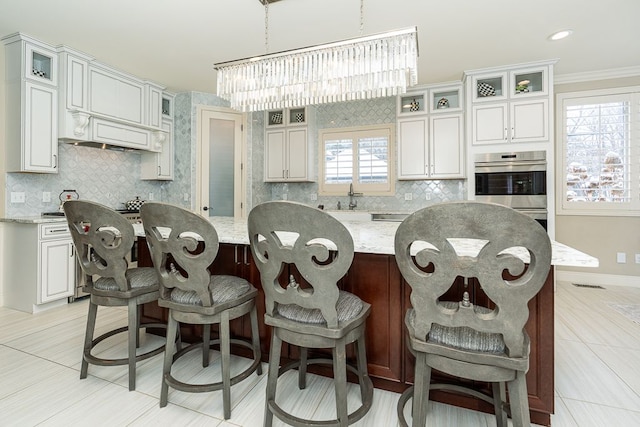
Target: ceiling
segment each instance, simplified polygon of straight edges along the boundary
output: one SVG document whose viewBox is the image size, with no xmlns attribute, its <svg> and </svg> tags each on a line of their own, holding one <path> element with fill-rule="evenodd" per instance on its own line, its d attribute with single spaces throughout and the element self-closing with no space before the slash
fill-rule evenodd
<svg viewBox="0 0 640 427">
<path fill-rule="evenodd" d="M 270 5 L 268 16 L 269 52 L 275 52 L 414 26 L 418 27 L 419 47 L 419 85 L 460 80 L 464 70 L 558 58 L 556 76 L 616 69 L 640 68 L 640 0 L 364 0 L 363 15 L 360 0 L 281 0 Z M 19 31 L 55 46 L 63 44 L 88 54 L 113 67 L 159 83 L 174 92 L 193 91 L 215 93 L 216 73 L 212 64 L 265 53 L 265 7 L 257 0 L 0 0 L 0 37 Z M 553 32 L 568 28 L 574 31 L 572 37 L 553 43 L 546 38 Z M 364 29 L 360 33 L 361 15 Z"/>
</svg>

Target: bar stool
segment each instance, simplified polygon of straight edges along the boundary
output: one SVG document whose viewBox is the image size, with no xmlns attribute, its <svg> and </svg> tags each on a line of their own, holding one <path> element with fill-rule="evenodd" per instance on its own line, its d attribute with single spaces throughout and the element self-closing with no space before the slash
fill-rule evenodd
<svg viewBox="0 0 640 427">
<path fill-rule="evenodd" d="M 550 269 L 551 245 L 546 231 L 533 219 L 508 207 L 494 204 L 471 202 L 455 202 L 430 206 L 408 216 L 398 227 L 395 237 L 396 260 L 403 277 L 411 287 L 411 308 L 406 312 L 405 322 L 408 333 L 408 346 L 416 358 L 414 386 L 407 389 L 399 399 L 397 410 L 401 426 L 407 426 L 403 408 L 412 395 L 413 426 L 424 426 L 426 422 L 429 390 L 440 389 L 471 395 L 494 405 L 498 426 L 507 426 L 506 412 L 505 383 L 508 387 L 511 414 L 514 426 L 530 426 L 526 376 L 529 366 L 530 340 L 524 328 L 529 316 L 527 304 L 542 288 Z M 466 289 L 460 301 L 445 301 L 443 296 L 452 286 L 458 277 L 475 279 L 490 301 L 486 306 L 473 304 Z M 431 384 L 431 369 L 466 379 L 493 383 L 493 396 L 460 386 L 445 384 Z M 472 243 L 465 241 L 468 247 L 455 246 L 455 239 L 472 239 Z M 528 265 L 516 255 L 518 251 L 529 257 Z"/>
<path fill-rule="evenodd" d="M 370 409 L 373 396 L 373 386 L 367 372 L 365 341 L 365 324 L 371 310 L 370 306 L 351 293 L 339 290 L 337 283 L 348 271 L 354 256 L 353 241 L 347 229 L 334 218 L 324 212 L 298 203 L 277 201 L 260 204 L 251 211 L 248 218 L 249 237 L 252 255 L 259 270 L 266 301 L 265 324 L 272 326 L 264 426 L 271 426 L 274 415 L 283 422 L 298 426 L 345 426 L 360 420 Z M 307 365 L 313 363 L 333 364 L 337 419 L 330 420 L 316 420 L 302 419 L 283 410 L 276 400 L 277 378 L 290 369 L 298 368 L 298 387 L 305 389 Z M 363 404 L 349 415 L 346 401 L 347 393 L 346 385 L 347 369 L 357 374 Z M 300 360 L 279 368 L 282 341 L 300 347 Z M 307 348 L 332 348 L 333 358 L 307 359 Z M 346 364 L 346 344 L 355 343 L 357 352 L 357 368 Z M 281 274 L 285 267 L 291 267 L 291 276 Z"/>
<path fill-rule="evenodd" d="M 169 308 L 168 336 L 174 336 L 182 323 L 203 325 L 203 339 L 177 351 L 174 341 L 167 340 L 163 369 L 160 407 L 167 406 L 169 387 L 182 391 L 198 393 L 223 390 L 224 419 L 231 417 L 230 391 L 231 386 L 250 376 L 255 370 L 258 376 L 262 374 L 261 357 L 255 301 L 257 290 L 248 282 L 240 277 L 225 275 L 212 275 L 208 269 L 216 257 L 219 247 L 218 235 L 212 224 L 204 218 L 185 209 L 168 204 L 152 202 L 141 206 L 141 216 L 152 260 L 161 285 L 158 306 Z M 172 365 L 180 358 L 193 350 L 202 349 L 202 367 L 208 367 L 210 347 L 218 344 L 221 355 L 222 381 L 205 384 L 188 384 L 177 379 L 171 372 Z M 230 344 L 247 347 L 253 351 L 253 362 L 241 372 L 231 377 L 230 360 Z M 231 338 L 229 321 L 246 315 L 250 315 L 252 342 Z M 219 324 L 219 339 L 210 340 L 211 325 Z"/>
<path fill-rule="evenodd" d="M 140 305 L 159 299 L 159 285 L 153 268 L 129 268 L 125 258 L 131 251 L 135 237 L 133 227 L 121 214 L 108 207 L 90 201 L 72 200 L 64 203 L 64 210 L 76 251 L 78 259 L 84 275 L 84 291 L 90 294 L 89 308 L 81 368 L 81 380 L 87 377 L 89 364 L 105 366 L 129 365 L 129 390 L 135 390 L 135 376 L 136 362 L 149 358 L 162 352 L 165 344 L 136 356 L 136 350 L 139 346 L 139 328 L 157 328 L 166 329 L 166 325 L 157 323 L 140 324 Z M 98 306 L 128 306 L 128 326 L 115 329 L 94 338 Z M 97 344 L 112 336 L 128 330 L 128 357 L 117 359 L 100 358 L 91 353 Z"/>
</svg>

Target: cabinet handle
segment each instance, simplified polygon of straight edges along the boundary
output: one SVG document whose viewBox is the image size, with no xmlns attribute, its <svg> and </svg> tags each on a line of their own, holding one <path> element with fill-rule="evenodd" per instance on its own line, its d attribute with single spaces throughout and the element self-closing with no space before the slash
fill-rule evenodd
<svg viewBox="0 0 640 427">
<path fill-rule="evenodd" d="M 506 128 L 504 128 L 504 134 L 503 132 L 504 138 L 504 140 L 507 141 L 508 137 L 508 129 Z"/>
<path fill-rule="evenodd" d="M 75 255 L 75 247 L 73 243 L 70 243 L 71 247 L 71 253 L 70 258 L 73 258 Z"/>
<path fill-rule="evenodd" d="M 243 259 L 244 265 L 249 265 L 248 258 L 248 247 L 246 246 L 243 247 L 244 252 L 243 255 Z"/>
<path fill-rule="evenodd" d="M 513 139 L 515 138 L 515 134 L 514 127 L 512 127 L 511 130 L 511 138 Z"/>
<path fill-rule="evenodd" d="M 53 155 L 54 161 L 54 166 L 53 166 L 55 170 L 58 166 L 57 154 L 56 156 L 55 154 Z"/>
<path fill-rule="evenodd" d="M 236 245 L 234 245 L 234 264 L 238 265 L 239 264 L 238 259 L 237 248 L 239 247 Z"/>
<path fill-rule="evenodd" d="M 158 175 L 161 175 L 161 166 L 158 166 Z"/>
</svg>

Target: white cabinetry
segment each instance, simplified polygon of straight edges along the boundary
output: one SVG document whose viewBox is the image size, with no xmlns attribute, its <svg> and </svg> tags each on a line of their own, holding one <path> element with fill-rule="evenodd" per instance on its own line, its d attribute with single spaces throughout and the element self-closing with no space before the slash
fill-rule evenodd
<svg viewBox="0 0 640 427">
<path fill-rule="evenodd" d="M 116 70 L 66 46 L 60 46 L 58 50 L 61 58 L 60 115 L 60 129 L 59 138 L 66 142 L 75 143 L 102 144 L 149 151 L 160 151 L 163 141 L 166 137 L 162 124 L 163 87 L 156 84 Z"/>
<path fill-rule="evenodd" d="M 54 49 L 43 43 L 22 34 L 15 34 L 2 39 L 5 44 L 5 85 L 6 91 L 5 100 L 6 122 L 5 135 L 6 139 L 5 158 L 7 171 L 51 173 L 58 173 L 57 114 L 58 110 L 57 67 L 57 54 Z"/>
<path fill-rule="evenodd" d="M 407 94 L 398 98 L 398 151 L 399 165 L 398 180 L 445 179 L 453 179 L 464 178 L 463 119 L 461 96 L 462 91 L 461 85 L 431 87 L 421 92 Z"/>
<path fill-rule="evenodd" d="M 74 248 L 67 224 L 62 222 L 40 224 L 10 223 L 5 224 L 6 235 L 4 248 L 6 265 L 3 274 L 5 289 L 5 306 L 30 313 L 40 311 L 46 308 L 66 303 L 68 297 L 73 295 L 76 283 L 76 261 Z"/>
<path fill-rule="evenodd" d="M 146 180 L 173 180 L 174 176 L 173 171 L 174 143 L 173 138 L 173 122 L 168 120 L 162 120 L 162 127 L 166 132 L 166 137 L 162 144 L 161 151 L 157 153 L 149 152 L 143 152 L 141 156 L 141 179 Z"/>
<path fill-rule="evenodd" d="M 166 92 L 160 94 L 159 109 L 161 120 L 161 127 L 166 132 L 164 140 L 161 141 L 161 147 L 160 151 L 156 153 L 150 152 L 142 152 L 141 157 L 141 179 L 146 180 L 174 180 L 174 131 L 173 106 L 175 95 L 171 93 Z"/>
<path fill-rule="evenodd" d="M 552 116 L 550 110 L 550 94 L 552 86 L 553 62 L 549 61 L 516 66 L 511 68 L 477 70 L 465 72 L 465 79 L 467 87 L 467 96 L 470 101 L 469 124 L 471 131 L 471 144 L 476 145 L 535 142 L 549 142 Z"/>
<path fill-rule="evenodd" d="M 305 107 L 296 109 L 276 110 L 266 112 L 265 153 L 264 182 L 298 182 L 311 181 L 311 175 L 312 167 L 310 159 L 306 111 Z"/>
</svg>

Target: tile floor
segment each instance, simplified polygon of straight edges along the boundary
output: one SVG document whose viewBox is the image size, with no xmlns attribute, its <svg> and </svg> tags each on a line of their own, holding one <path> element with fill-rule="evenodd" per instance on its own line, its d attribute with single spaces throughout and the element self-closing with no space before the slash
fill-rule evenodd
<svg viewBox="0 0 640 427">
<path fill-rule="evenodd" d="M 0 426 L 190 426 L 262 426 L 266 373 L 259 377 L 255 374 L 232 388 L 232 419 L 223 421 L 220 392 L 191 394 L 170 390 L 168 407 L 160 409 L 158 403 L 160 386 L 161 354 L 138 364 L 136 391 L 128 392 L 126 367 L 89 367 L 89 378 L 79 381 L 80 357 L 88 303 L 79 302 L 33 315 L 0 307 Z M 611 308 L 606 302 L 640 304 L 640 289 L 610 286 L 605 289 L 580 288 L 559 282 L 556 295 L 556 412 L 551 425 L 561 427 L 640 426 L 640 326 Z M 328 379 L 312 375 L 306 390 L 298 392 L 293 372 L 279 389 L 282 407 L 292 409 L 298 407 L 297 415 L 327 419 L 335 412 L 332 386 Z M 428 426 L 494 426 L 493 416 L 437 403 L 431 403 Z M 396 407 L 399 394 L 375 390 L 373 409 L 357 426 L 397 426 Z M 215 363 L 207 370 L 201 373 L 196 360 L 190 362 L 189 357 L 184 357 L 178 369 L 181 378 L 204 382 L 218 374 Z M 126 323 L 126 310 L 101 308 L 98 315 L 99 328 L 103 331 Z M 114 355 L 124 354 L 126 336 L 103 341 L 102 353 Z M 349 399 L 355 406 L 360 399 L 354 385 L 350 390 Z M 158 337 L 148 336 L 143 340 L 143 347 L 157 344 Z M 247 360 L 237 358 L 238 365 L 243 365 Z"/>
</svg>

